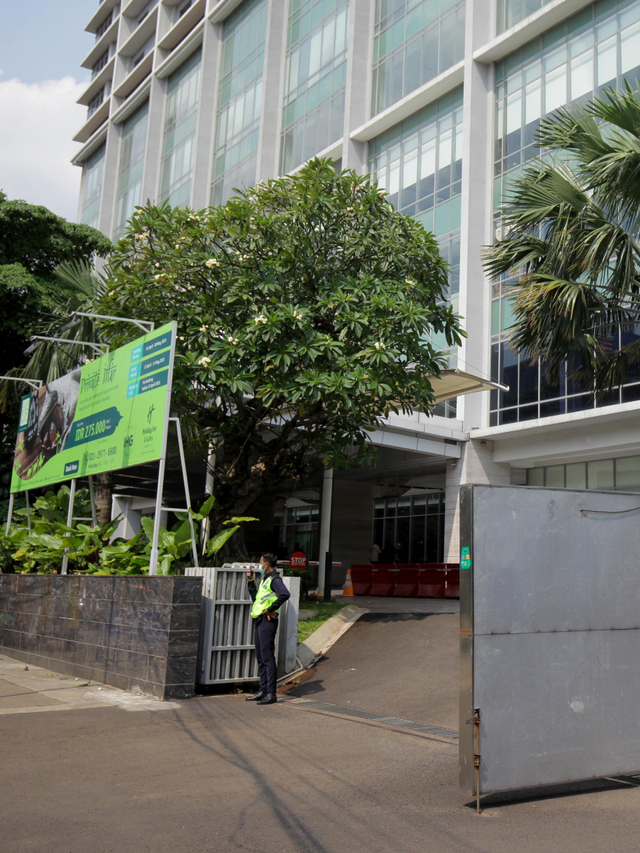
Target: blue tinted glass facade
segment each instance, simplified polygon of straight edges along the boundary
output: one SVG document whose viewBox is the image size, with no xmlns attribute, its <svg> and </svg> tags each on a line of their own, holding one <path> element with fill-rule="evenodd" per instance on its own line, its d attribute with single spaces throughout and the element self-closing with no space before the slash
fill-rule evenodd
<svg viewBox="0 0 640 853">
<path fill-rule="evenodd" d="M 309 159 L 343 136 L 347 58 L 349 10 L 348 0 L 290 0 L 287 34 L 280 171 L 285 174 Z"/>
<path fill-rule="evenodd" d="M 436 235 L 444 258 L 449 264 L 449 300 L 457 311 L 459 295 L 460 265 L 460 227 L 461 207 L 463 91 L 460 87 L 373 140 L 369 149 L 369 172 L 389 194 L 389 201 L 401 212 L 416 217 L 425 228 Z M 455 403 L 450 401 L 436 413 L 454 415 Z M 435 337 L 434 342 L 442 351 L 447 349 L 446 340 Z M 452 353 L 452 366 L 456 355 Z"/>
<path fill-rule="evenodd" d="M 464 32 L 465 0 L 376 0 L 373 58 L 372 102 L 371 109 L 373 115 L 377 114 L 460 61 L 464 58 Z"/>
<path fill-rule="evenodd" d="M 262 86 L 268 0 L 247 0 L 224 22 L 218 103 L 211 201 L 213 205 L 223 204 L 234 195 L 234 190 L 249 187 L 255 183 L 262 102 Z"/>
<path fill-rule="evenodd" d="M 99 221 L 102 190 L 104 178 L 104 163 L 106 147 L 104 144 L 88 158 L 83 168 L 82 199 L 81 204 L 80 221 L 97 229 Z"/>
<path fill-rule="evenodd" d="M 141 204 L 141 198 L 148 120 L 148 101 L 125 121 L 122 128 L 119 171 L 117 188 L 116 212 L 114 234 L 118 238 L 124 230 L 137 205 Z"/>
<path fill-rule="evenodd" d="M 175 72 L 169 77 L 166 103 L 159 201 L 168 200 L 172 205 L 179 206 L 188 204 L 190 200 L 194 163 L 201 71 L 201 52 L 198 50 Z"/>
<path fill-rule="evenodd" d="M 500 62 L 496 64 L 496 134 L 494 200 L 497 208 L 508 188 L 510 179 L 517 176 L 526 162 L 540 153 L 534 139 L 541 119 L 564 105 L 585 103 L 611 86 L 619 86 L 626 80 L 634 83 L 640 79 L 640 2 L 619 2 L 604 0 L 589 7 Z M 491 346 L 492 377 L 509 386 L 509 392 L 491 392 L 491 425 L 511 423 L 590 409 L 597 404 L 593 390 L 581 385 L 571 376 L 576 366 L 566 363 L 558 380 L 550 381 L 544 368 L 512 352 L 507 342 L 508 332 L 513 320 L 509 296 L 516 282 L 506 277 L 492 285 Z M 640 399 L 640 371 L 632 371 L 627 385 L 605 396 L 597 405 L 607 405 Z M 621 330 L 608 342 L 613 350 L 640 335 L 640 326 Z"/>
</svg>

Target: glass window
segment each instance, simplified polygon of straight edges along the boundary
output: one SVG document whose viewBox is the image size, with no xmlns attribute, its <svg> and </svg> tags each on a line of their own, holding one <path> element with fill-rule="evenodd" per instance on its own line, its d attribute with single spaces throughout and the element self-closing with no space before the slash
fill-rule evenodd
<svg viewBox="0 0 640 853">
<path fill-rule="evenodd" d="M 349 10 L 349 0 L 290 0 L 288 20 L 280 168 L 282 174 L 289 172 L 343 136 Z"/>
<path fill-rule="evenodd" d="M 83 166 L 82 189 L 82 196 L 80 218 L 81 223 L 98 228 L 104 172 L 105 144 L 89 157 Z"/>
<path fill-rule="evenodd" d="M 460 210 L 462 163 L 462 115 L 463 93 L 461 87 L 372 140 L 369 146 L 369 173 L 388 194 L 389 201 L 401 212 L 416 217 L 427 230 L 435 233 L 443 257 L 448 264 L 449 282 L 448 302 L 458 311 L 460 276 Z M 434 335 L 432 340 L 435 346 L 450 355 L 450 367 L 456 367 L 456 349 L 450 349 L 443 335 Z M 456 417 L 456 400 L 450 400 L 434 409 L 434 414 L 445 417 Z"/>
<path fill-rule="evenodd" d="M 614 461 L 611 459 L 607 460 L 600 460 L 587 463 L 587 485 L 589 489 L 605 490 L 614 488 Z"/>
<path fill-rule="evenodd" d="M 117 239 L 122 233 L 136 206 L 140 204 L 147 131 L 148 101 L 125 121 L 122 127 L 120 150 L 120 160 L 117 189 L 115 226 L 114 235 Z"/>
<path fill-rule="evenodd" d="M 536 487 L 540 487 L 544 486 L 544 478 L 545 468 L 534 468 L 528 470 L 527 475 L 527 485 Z"/>
<path fill-rule="evenodd" d="M 552 0 L 498 0 L 497 7 L 497 33 L 499 34 L 513 26 L 525 18 L 537 11 Z"/>
<path fill-rule="evenodd" d="M 497 209 L 509 190 L 510 183 L 530 159 L 540 153 L 536 143 L 536 134 L 541 118 L 568 104 L 583 103 L 610 86 L 621 86 L 627 81 L 634 85 L 640 78 L 640 2 L 625 0 L 600 0 L 496 64 L 495 163 L 494 201 Z M 626 385 L 598 401 L 590 388 L 576 380 L 575 365 L 563 364 L 559 376 L 551 380 L 544 365 L 532 364 L 520 355 L 513 355 L 506 344 L 513 319 L 510 297 L 515 281 L 506 276 L 493 285 L 491 320 L 492 369 L 510 388 L 509 392 L 491 395 L 490 423 L 506 423 L 536 417 L 549 417 L 640 398 L 640 388 L 630 384 L 640 380 L 640 371 L 630 371 Z M 542 6 L 541 0 L 498 0 L 499 32 L 513 25 Z M 630 341 L 636 330 L 622 329 L 622 346 Z M 496 231 L 501 229 L 496 217 Z"/>
<path fill-rule="evenodd" d="M 541 468 L 529 469 L 527 476 L 527 484 L 531 486 L 562 487 L 566 482 L 566 488 L 629 491 L 640 491 L 640 456 L 624 457 L 625 458 L 572 463 Z"/>
<path fill-rule="evenodd" d="M 415 496 L 375 499 L 374 504 L 373 539 L 382 549 L 379 562 L 399 563 L 414 562 L 442 562 L 444 543 L 444 515 L 445 509 L 444 492 L 438 491 Z"/>
<path fill-rule="evenodd" d="M 246 189 L 256 182 L 257 153 L 262 103 L 262 83 L 268 0 L 248 0 L 225 20 L 223 27 L 214 156 L 213 178 L 210 202 L 214 205 L 225 204 L 234 194 L 236 189 Z"/>
<path fill-rule="evenodd" d="M 626 457 L 615 460 L 615 484 L 617 490 L 635 490 L 640 488 L 640 456 L 634 457 Z"/>
<path fill-rule="evenodd" d="M 573 489 L 586 489 L 586 467 L 585 463 L 575 463 L 566 465 L 566 487 Z"/>
<path fill-rule="evenodd" d="M 201 51 L 198 50 L 175 72 L 170 76 L 168 82 L 159 199 L 163 201 L 167 200 L 173 205 L 187 205 L 190 199 L 193 169 L 194 163 L 198 104 L 200 85 Z"/>
<path fill-rule="evenodd" d="M 372 97 L 371 115 L 377 114 L 461 60 L 464 56 L 465 0 L 376 0 Z"/>
<path fill-rule="evenodd" d="M 565 473 L 563 465 L 558 465 L 556 466 L 551 466 L 546 468 L 546 479 L 545 483 L 546 487 L 557 488 L 565 488 Z"/>
</svg>

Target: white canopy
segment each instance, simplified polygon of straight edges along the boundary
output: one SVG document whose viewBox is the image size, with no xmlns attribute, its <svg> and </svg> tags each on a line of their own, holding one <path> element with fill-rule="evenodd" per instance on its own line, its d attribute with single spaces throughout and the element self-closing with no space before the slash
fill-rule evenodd
<svg viewBox="0 0 640 853">
<path fill-rule="evenodd" d="M 471 373 L 457 369 L 447 369 L 442 371 L 439 377 L 432 377 L 430 381 L 434 391 L 436 404 L 463 395 L 491 389 L 508 390 L 508 387 Z"/>
</svg>

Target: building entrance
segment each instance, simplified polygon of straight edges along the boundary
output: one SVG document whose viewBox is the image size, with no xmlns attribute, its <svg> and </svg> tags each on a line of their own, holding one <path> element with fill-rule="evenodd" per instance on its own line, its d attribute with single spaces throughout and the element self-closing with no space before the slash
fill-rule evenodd
<svg viewBox="0 0 640 853">
<path fill-rule="evenodd" d="M 413 563 L 420 562 L 443 562 L 444 538 L 444 519 L 445 505 L 443 489 L 432 490 L 412 488 L 402 496 L 378 498 L 374 500 L 373 541 L 382 549 L 379 562 Z"/>
</svg>

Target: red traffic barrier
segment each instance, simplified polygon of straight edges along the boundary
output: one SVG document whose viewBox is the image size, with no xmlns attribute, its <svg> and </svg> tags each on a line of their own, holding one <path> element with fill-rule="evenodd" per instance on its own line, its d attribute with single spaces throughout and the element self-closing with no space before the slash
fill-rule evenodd
<svg viewBox="0 0 640 853">
<path fill-rule="evenodd" d="M 394 592 L 396 575 L 396 570 L 390 567 L 384 566 L 372 567 L 372 579 L 371 596 L 393 596 Z"/>
<path fill-rule="evenodd" d="M 351 576 L 354 595 L 371 595 L 373 575 L 372 577 L 373 566 L 369 564 L 351 564 Z"/>
<path fill-rule="evenodd" d="M 393 595 L 397 597 L 417 597 L 418 593 L 419 564 L 398 564 L 394 567 L 397 570 Z"/>
<path fill-rule="evenodd" d="M 460 572 L 459 568 L 449 568 L 446 573 L 446 581 L 445 598 L 460 599 Z"/>
<path fill-rule="evenodd" d="M 446 572 L 430 566 L 429 568 L 422 568 L 419 570 L 418 583 L 418 597 L 437 598 L 445 598 L 445 588 Z"/>
<path fill-rule="evenodd" d="M 459 564 L 441 563 L 421 564 L 351 564 L 351 576 L 354 595 L 437 598 L 449 598 L 456 599 L 460 598 L 459 585 Z"/>
</svg>

